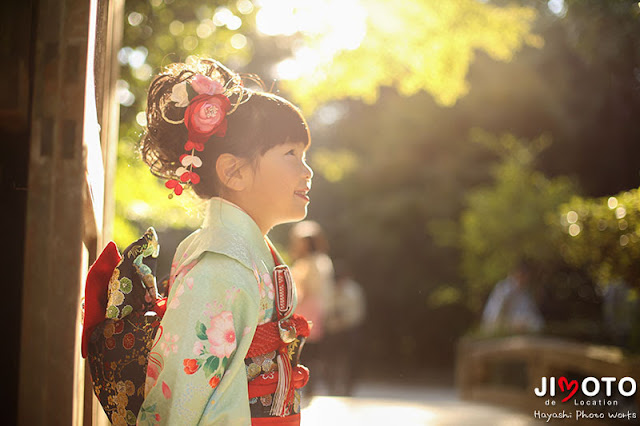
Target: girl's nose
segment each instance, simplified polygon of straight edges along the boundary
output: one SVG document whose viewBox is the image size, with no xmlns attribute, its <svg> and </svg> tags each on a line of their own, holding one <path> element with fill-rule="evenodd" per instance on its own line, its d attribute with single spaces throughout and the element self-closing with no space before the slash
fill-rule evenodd
<svg viewBox="0 0 640 426">
<path fill-rule="evenodd" d="M 304 174 L 305 178 L 309 179 L 309 180 L 313 178 L 314 173 L 310 166 L 305 162 L 303 162 L 304 170 Z"/>
</svg>

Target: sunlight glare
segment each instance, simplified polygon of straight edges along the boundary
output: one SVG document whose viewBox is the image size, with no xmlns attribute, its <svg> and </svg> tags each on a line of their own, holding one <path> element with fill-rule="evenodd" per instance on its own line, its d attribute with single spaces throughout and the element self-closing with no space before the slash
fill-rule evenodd
<svg viewBox="0 0 640 426">
<path fill-rule="evenodd" d="M 426 424 L 432 424 L 437 417 L 436 411 L 426 407 L 422 407 L 378 399 L 353 401 L 349 398 L 323 397 L 315 397 L 307 408 L 303 410 L 302 421 L 302 426 L 313 426 L 330 424 L 334 426 L 342 426 L 360 424 L 370 425 L 375 424 L 387 425 L 394 424 L 407 424 L 411 425 Z"/>
<path fill-rule="evenodd" d="M 302 3 L 291 0 L 264 0 L 261 4 L 256 17 L 256 23 L 259 31 L 263 34 L 271 36 L 290 36 L 297 33 L 301 33 L 310 37 L 312 41 L 304 47 L 294 50 L 294 56 L 283 61 L 276 66 L 276 73 L 280 79 L 294 79 L 313 70 L 321 63 L 328 61 L 341 51 L 359 48 L 366 35 L 367 29 L 367 12 L 358 0 L 315 0 Z"/>
</svg>

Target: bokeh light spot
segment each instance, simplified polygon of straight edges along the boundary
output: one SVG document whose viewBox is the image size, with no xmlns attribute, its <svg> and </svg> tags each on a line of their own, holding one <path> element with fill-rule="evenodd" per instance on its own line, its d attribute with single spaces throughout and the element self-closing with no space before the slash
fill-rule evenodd
<svg viewBox="0 0 640 426">
<path fill-rule="evenodd" d="M 252 13 L 254 9 L 253 3 L 251 1 L 247 0 L 238 0 L 237 4 L 237 8 L 239 12 L 246 15 Z"/>
<path fill-rule="evenodd" d="M 176 36 L 181 34 L 184 30 L 184 26 L 183 22 L 177 20 L 173 20 L 169 25 L 169 31 L 172 35 Z"/>
<path fill-rule="evenodd" d="M 131 49 L 129 54 L 127 58 L 128 63 L 131 68 L 136 69 L 142 67 L 145 63 L 148 54 L 148 50 L 145 47 L 141 46 L 135 49 Z"/>
<path fill-rule="evenodd" d="M 128 107 L 132 105 L 135 101 L 135 97 L 133 93 L 129 89 L 129 83 L 124 80 L 118 80 L 116 84 L 116 97 L 119 103 L 123 106 Z"/>
<path fill-rule="evenodd" d="M 152 70 L 151 66 L 147 64 L 143 64 L 143 65 L 137 68 L 133 69 L 132 73 L 133 73 L 134 77 L 138 79 L 139 80 L 146 81 L 150 79 L 152 75 Z"/>
<path fill-rule="evenodd" d="M 240 49 L 244 48 L 247 44 L 247 40 L 245 36 L 241 34 L 236 34 L 231 37 L 230 42 L 233 48 L 240 50 Z"/>
<path fill-rule="evenodd" d="M 559 17 L 563 17 L 566 15 L 567 9 L 566 5 L 564 1 L 565 0 L 549 0 L 547 4 L 549 10 L 555 15 Z"/>
<path fill-rule="evenodd" d="M 216 27 L 215 26 L 211 20 L 206 19 L 201 22 L 198 26 L 196 30 L 196 34 L 199 38 L 204 39 L 209 37 L 214 32 Z"/>
<path fill-rule="evenodd" d="M 624 246 L 628 245 L 629 241 L 629 238 L 627 234 L 620 236 L 620 245 L 624 247 Z"/>
<path fill-rule="evenodd" d="M 144 111 L 140 111 L 136 116 L 136 121 L 139 125 L 143 127 L 147 125 L 147 121 L 146 114 Z"/>
<path fill-rule="evenodd" d="M 213 23 L 218 27 L 227 25 L 230 19 L 235 16 L 228 8 L 224 7 L 220 7 L 216 9 L 213 18 Z"/>
<path fill-rule="evenodd" d="M 187 36 L 183 41 L 183 46 L 185 49 L 190 51 L 195 49 L 198 45 L 198 38 L 197 38 L 193 36 Z"/>
<path fill-rule="evenodd" d="M 237 30 L 241 27 L 242 23 L 242 19 L 234 15 L 228 20 L 228 21 L 226 24 L 227 28 L 233 31 Z"/>
<path fill-rule="evenodd" d="M 132 26 L 137 26 L 142 23 L 143 19 L 143 15 L 137 12 L 133 12 L 128 15 L 128 23 Z"/>
<path fill-rule="evenodd" d="M 581 230 L 580 226 L 574 223 L 569 226 L 569 234 L 573 237 L 577 236 L 581 231 Z"/>
</svg>

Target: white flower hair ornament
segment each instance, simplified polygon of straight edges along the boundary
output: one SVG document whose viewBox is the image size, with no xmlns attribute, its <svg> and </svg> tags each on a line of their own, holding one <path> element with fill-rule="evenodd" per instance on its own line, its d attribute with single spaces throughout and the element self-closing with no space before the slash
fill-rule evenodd
<svg viewBox="0 0 640 426">
<path fill-rule="evenodd" d="M 239 105 L 247 101 L 250 96 L 250 92 L 245 90 L 241 79 L 237 76 L 229 80 L 226 86 L 207 76 L 200 74 L 195 74 L 192 78 L 183 81 L 173 86 L 168 102 L 173 102 L 175 107 L 186 108 L 183 120 L 172 120 L 167 118 L 162 107 L 160 109 L 163 119 L 172 124 L 184 124 L 188 132 L 188 139 L 184 146 L 186 153 L 180 156 L 180 165 L 175 172 L 175 177 L 170 179 L 165 183 L 166 187 L 172 190 L 168 198 L 182 194 L 184 185 L 196 184 L 200 183 L 200 176 L 192 169 L 202 167 L 202 161 L 195 153 L 204 151 L 204 146 L 211 136 L 225 137 L 227 127 L 227 121 L 226 116 L 234 112 Z M 236 101 L 232 104 L 229 97 L 237 94 Z"/>
</svg>

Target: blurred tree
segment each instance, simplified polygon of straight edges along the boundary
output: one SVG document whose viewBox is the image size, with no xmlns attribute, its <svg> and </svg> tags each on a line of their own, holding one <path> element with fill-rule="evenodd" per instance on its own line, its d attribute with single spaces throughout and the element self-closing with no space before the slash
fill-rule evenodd
<svg viewBox="0 0 640 426">
<path fill-rule="evenodd" d="M 366 15 L 366 24 L 359 25 L 357 10 L 350 24 L 348 45 L 342 39 L 334 55 L 319 55 L 310 62 L 308 50 L 299 50 L 289 65 L 300 69 L 299 75 L 285 86 L 306 111 L 325 102 L 347 98 L 355 98 L 370 103 L 377 100 L 380 86 L 393 86 L 404 96 L 410 96 L 422 91 L 430 93 L 439 104 L 450 106 L 468 92 L 467 72 L 477 50 L 482 50 L 494 59 L 508 62 L 524 44 L 541 47 L 542 39 L 530 31 L 537 13 L 531 7 L 497 6 L 475 0 L 459 0 L 443 2 L 410 1 L 399 4 L 383 0 L 370 0 L 363 3 L 359 15 Z M 311 34 L 305 38 L 307 48 L 314 52 L 321 52 L 334 48 L 335 34 Z"/>
<path fill-rule="evenodd" d="M 127 22 L 119 58 L 122 65 L 119 96 L 122 107 L 121 142 L 134 147 L 145 124 L 144 111 L 145 93 L 152 76 L 170 62 L 188 60 L 190 55 L 211 56 L 240 71 L 247 69 L 260 74 L 268 80 L 273 74 L 274 66 L 293 53 L 293 59 L 300 59 L 300 51 L 308 54 L 301 59 L 314 66 L 314 71 L 282 86 L 288 95 L 309 109 L 331 100 L 354 97 L 371 101 L 377 98 L 380 86 L 393 85 L 404 95 L 411 95 L 421 90 L 429 91 L 441 103 L 450 105 L 469 90 L 465 77 L 475 49 L 482 49 L 497 59 L 506 61 L 525 43 L 540 45 L 540 39 L 529 32 L 536 13 L 527 7 L 497 7 L 472 0 L 427 3 L 418 1 L 404 2 L 401 7 L 385 1 L 367 2 L 362 8 L 353 2 L 308 2 L 302 5 L 291 2 L 265 2 L 258 6 L 248 0 L 207 2 L 203 0 L 128 0 L 126 6 Z M 136 222 L 153 223 L 160 227 L 176 224 L 182 207 L 164 200 L 162 182 L 138 170 L 144 168 L 131 148 L 120 150 L 116 197 L 118 219 L 115 224 L 115 239 L 120 244 L 126 244 L 137 230 L 132 225 Z M 318 167 L 332 175 L 334 182 L 343 175 L 342 169 L 353 168 L 354 160 L 349 151 L 317 153 Z M 196 219 L 183 217 L 184 226 L 192 226 Z M 306 26 L 300 26 L 301 13 L 306 13 Z M 310 55 L 322 61 L 309 61 Z M 352 14 L 352 5 L 360 15 Z"/>
<path fill-rule="evenodd" d="M 494 139 L 484 133 L 478 133 L 476 139 L 498 150 L 503 160 L 494 168 L 495 183 L 491 186 L 474 189 L 468 193 L 468 207 L 461 216 L 461 226 L 460 241 L 463 252 L 463 269 L 474 296 L 487 293 L 495 283 L 509 274 L 518 261 L 525 258 L 541 264 L 552 262 L 559 256 L 550 226 L 555 217 L 555 212 L 560 204 L 567 201 L 576 190 L 570 181 L 561 177 L 549 179 L 535 169 L 535 158 L 550 143 L 547 138 L 542 137 L 528 144 L 509 135 Z"/>
<path fill-rule="evenodd" d="M 318 24 L 313 31 L 296 32 L 281 13 L 276 13 L 276 28 L 263 33 L 257 26 L 269 14 L 249 1 L 128 0 L 119 95 L 123 108 L 117 194 L 118 244 L 128 244 L 137 227 L 152 225 L 198 227 L 199 218 L 185 214 L 181 203 L 193 205 L 182 196 L 167 202 L 166 189 L 141 164 L 134 149 L 142 130 L 145 93 L 151 75 L 171 61 L 187 59 L 192 53 L 213 56 L 240 70 L 262 74 L 269 88 L 272 77 L 284 78 L 294 61 L 306 57 L 333 61 L 330 75 L 301 72 L 301 78 L 275 87 L 313 110 L 309 117 L 314 142 L 308 157 L 315 171 L 310 216 L 326 226 L 332 245 L 332 255 L 346 259 L 366 289 L 371 312 L 383 312 L 367 322 L 367 359 L 373 368 L 393 358 L 401 369 L 412 372 L 430 362 L 442 364 L 452 361 L 455 341 L 472 323 L 475 314 L 467 304 L 468 288 L 462 264 L 460 218 L 472 189 L 496 184 L 491 170 L 504 156 L 468 139 L 471 128 L 480 127 L 493 134 L 513 134 L 516 139 L 535 140 L 544 132 L 555 142 L 537 156 L 525 173 L 512 166 L 513 177 L 530 184 L 518 195 L 514 183 L 504 182 L 505 194 L 522 200 L 542 215 L 553 202 L 535 183 L 555 188 L 553 176 L 571 175 L 587 195 L 609 194 L 638 186 L 640 162 L 639 79 L 638 4 L 630 1 L 567 1 L 554 13 L 548 5 L 563 2 L 521 1 L 520 5 L 538 9 L 536 22 L 530 9 L 513 8 L 514 0 L 386 3 L 327 0 L 322 11 L 308 20 Z M 548 295 L 557 296 L 556 317 L 571 315 L 582 293 L 591 298 L 583 278 L 558 261 L 549 264 Z M 487 218 L 496 226 L 503 221 L 502 233 L 488 234 L 498 242 L 509 244 L 510 225 L 523 234 L 527 224 L 540 231 L 530 244 L 547 247 L 543 215 L 519 222 L 508 216 Z M 360 22 L 352 13 L 331 13 L 333 6 L 365 12 L 366 38 L 360 39 Z M 323 22 L 354 30 L 341 40 L 325 39 L 334 32 L 320 29 Z M 505 266 L 497 266 L 475 287 L 478 300 Z M 287 227 L 277 227 L 271 234 L 276 243 L 286 241 Z M 506 47 L 519 54 L 507 63 L 509 55 L 490 50 Z M 292 0 L 260 4 L 306 5 Z M 326 43 L 335 43 L 330 50 L 313 51 Z M 546 40 L 543 49 L 532 32 Z M 479 199 L 477 208 L 493 207 Z M 567 235 L 559 225 L 552 232 Z M 369 106 L 357 99 L 378 101 Z"/>
<path fill-rule="evenodd" d="M 345 260 L 353 267 L 356 277 L 366 289 L 370 312 L 385 312 L 385 315 L 372 315 L 367 324 L 369 361 L 373 364 L 389 357 L 397 358 L 402 368 L 433 363 L 440 365 L 452 362 L 455 338 L 465 331 L 470 321 L 470 313 L 461 292 L 463 280 L 459 273 L 459 253 L 456 247 L 441 247 L 436 244 L 429 223 L 437 220 L 442 222 L 458 215 L 463 206 L 466 188 L 488 181 L 490 165 L 497 155 L 478 144 L 468 144 L 468 129 L 450 117 L 450 110 L 439 107 L 431 96 L 423 93 L 406 99 L 390 88 L 383 88 L 379 103 L 364 105 L 355 101 L 347 102 L 349 115 L 329 125 L 321 123 L 322 108 L 311 122 L 317 150 L 310 155 L 310 161 L 316 165 L 316 154 L 342 149 L 351 152 L 358 161 L 346 169 L 337 186 L 321 173 L 315 175 L 311 198 L 310 215 L 326 227 L 332 246 L 331 255 Z M 399 346 L 387 344 L 389 335 L 398 336 Z M 447 322 L 447 328 L 426 325 Z M 439 351 L 431 349 L 436 341 Z"/>
<path fill-rule="evenodd" d="M 517 57 L 541 80 L 540 92 L 528 100 L 544 108 L 534 115 L 522 115 L 522 110 L 512 107 L 509 117 L 519 114 L 530 121 L 530 126 L 538 125 L 536 132 L 551 131 L 555 144 L 542 154 L 539 162 L 541 170 L 551 175 L 572 174 L 577 176 L 584 193 L 593 196 L 604 196 L 640 185 L 640 144 L 640 121 L 636 119 L 640 114 L 640 10 L 637 1 L 627 0 L 600 1 L 596 0 L 555 0 L 548 2 L 520 2 L 540 9 L 535 28 L 546 40 L 544 51 L 526 51 Z M 536 134 L 519 134 L 531 138 Z"/>
<path fill-rule="evenodd" d="M 608 197 L 591 198 L 574 196 L 571 200 L 560 207 L 557 214 L 559 219 L 554 222 L 557 229 L 561 231 L 562 238 L 558 242 L 562 254 L 569 264 L 587 271 L 604 296 L 607 317 L 603 318 L 606 322 L 600 321 L 600 326 L 606 325 L 607 342 L 625 346 L 636 353 L 640 351 L 640 314 L 637 309 L 637 300 L 640 289 L 640 267 L 637 260 L 640 255 L 640 190 L 634 189 Z"/>
<path fill-rule="evenodd" d="M 640 190 L 634 189 L 610 197 L 588 198 L 575 196 L 560 208 L 560 220 L 555 221 L 557 228 L 561 228 L 564 237 L 561 242 L 562 254 L 570 263 L 587 269 L 598 283 L 605 286 L 609 283 L 622 279 L 635 289 L 640 290 L 640 266 L 637 261 L 640 256 Z"/>
<path fill-rule="evenodd" d="M 510 274 L 519 260 L 528 259 L 534 266 L 531 277 L 531 285 L 546 324 L 545 333 L 564 337 L 603 341 L 599 293 L 593 282 L 583 272 L 584 265 L 568 264 L 563 261 L 561 242 L 565 239 L 566 230 L 561 228 L 557 212 L 561 205 L 571 198 L 576 191 L 576 185 L 566 177 L 547 178 L 535 168 L 540 153 L 549 146 L 549 137 L 542 137 L 527 143 L 508 134 L 497 138 L 482 131 L 475 131 L 471 139 L 479 142 L 497 152 L 501 159 L 493 169 L 494 182 L 490 185 L 472 189 L 467 194 L 468 206 L 460 216 L 460 227 L 456 233 L 462 253 L 462 267 L 468 288 L 467 294 L 470 308 L 477 312 L 481 310 L 482 304 L 495 284 Z"/>
</svg>

